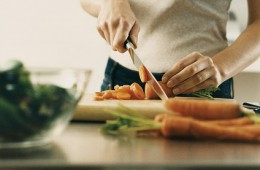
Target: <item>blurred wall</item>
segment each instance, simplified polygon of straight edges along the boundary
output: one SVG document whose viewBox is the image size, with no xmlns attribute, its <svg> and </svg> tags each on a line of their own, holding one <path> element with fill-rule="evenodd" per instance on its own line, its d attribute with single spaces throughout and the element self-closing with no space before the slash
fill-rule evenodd
<svg viewBox="0 0 260 170">
<path fill-rule="evenodd" d="M 110 50 L 106 43 L 101 39 L 96 30 L 96 19 L 86 14 L 81 8 L 79 0 L 0 0 L 0 61 L 11 58 L 15 58 L 23 60 L 27 66 L 69 67 L 76 67 L 93 69 L 93 73 L 87 91 L 88 93 L 99 90 L 103 75 L 104 67 Z M 241 31 L 246 27 L 247 19 L 247 0 L 234 0 L 231 5 L 231 9 L 236 15 L 238 27 L 234 26 L 228 26 L 228 32 L 235 34 L 237 30 Z M 243 71 L 247 73 L 254 72 L 260 72 L 260 61 L 258 61 Z M 238 92 L 243 93 L 244 89 Z M 249 93 L 255 93 L 251 91 L 246 92 Z M 243 101 L 243 98 L 238 99 Z M 260 94 L 259 91 L 258 100 Z"/>
<path fill-rule="evenodd" d="M 96 19 L 86 14 L 81 8 L 79 0 L 0 0 L 0 61 L 6 59 L 15 58 L 23 60 L 27 66 L 67 67 L 76 67 L 93 69 L 93 73 L 87 91 L 90 92 L 99 90 L 103 74 L 103 71 L 107 57 L 109 52 L 109 48 L 96 32 Z"/>
</svg>

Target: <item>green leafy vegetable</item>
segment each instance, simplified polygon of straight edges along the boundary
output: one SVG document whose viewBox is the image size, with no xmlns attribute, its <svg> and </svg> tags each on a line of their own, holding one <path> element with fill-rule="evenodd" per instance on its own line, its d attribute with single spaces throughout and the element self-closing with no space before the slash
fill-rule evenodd
<svg viewBox="0 0 260 170">
<path fill-rule="evenodd" d="M 101 128 L 101 132 L 111 134 L 115 134 L 129 132 L 133 132 L 147 130 L 156 130 L 161 128 L 161 123 L 157 122 L 156 122 L 152 119 L 148 118 L 125 106 L 119 103 L 119 104 L 118 108 L 113 110 L 111 109 L 106 109 L 105 111 L 109 113 L 114 116 L 115 116 L 115 120 L 108 120 L 105 125 Z"/>
<path fill-rule="evenodd" d="M 213 87 L 208 87 L 210 88 L 200 90 L 196 92 L 191 94 L 192 96 L 197 97 L 203 98 L 214 99 L 212 95 L 213 93 L 220 90 L 219 88 Z"/>
<path fill-rule="evenodd" d="M 72 111 L 76 106 L 77 101 L 73 94 L 73 92 L 64 88 L 49 84 L 33 84 L 30 78 L 30 74 L 25 68 L 22 62 L 14 60 L 12 60 L 7 63 L 0 65 L 0 141 L 12 141 L 16 140 L 19 141 L 39 135 L 46 132 L 61 120 L 70 117 Z"/>
</svg>

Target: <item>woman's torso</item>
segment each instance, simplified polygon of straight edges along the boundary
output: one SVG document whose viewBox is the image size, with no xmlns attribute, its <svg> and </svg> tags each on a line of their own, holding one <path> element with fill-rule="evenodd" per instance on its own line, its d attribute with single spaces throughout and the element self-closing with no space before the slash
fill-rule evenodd
<svg viewBox="0 0 260 170">
<path fill-rule="evenodd" d="M 158 73 L 167 71 L 173 64 L 193 51 L 200 51 L 203 55 L 212 56 L 227 47 L 226 32 L 226 23 L 228 19 L 228 12 L 231 0 L 219 0 L 215 1 L 209 0 L 165 0 L 161 1 L 155 0 L 129 0 L 133 11 L 139 21 L 141 26 L 141 30 L 139 34 L 138 45 L 136 52 L 143 62 L 152 72 L 156 72 Z M 112 51 L 111 54 L 111 58 L 127 68 L 135 70 L 135 69 L 127 52 L 123 54 Z"/>
</svg>

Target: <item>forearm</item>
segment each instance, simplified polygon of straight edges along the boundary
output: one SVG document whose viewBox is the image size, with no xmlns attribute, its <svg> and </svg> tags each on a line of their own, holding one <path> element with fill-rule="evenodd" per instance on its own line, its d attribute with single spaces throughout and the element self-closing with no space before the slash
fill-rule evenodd
<svg viewBox="0 0 260 170">
<path fill-rule="evenodd" d="M 102 2 L 104 1 L 102 0 L 81 0 L 81 5 L 84 10 L 91 15 L 95 17 L 98 17 L 98 15 L 100 11 Z"/>
<path fill-rule="evenodd" d="M 245 31 L 239 36 L 235 42 L 224 50 L 214 56 L 213 57 L 214 64 L 217 66 L 222 78 L 222 81 L 226 80 L 230 78 L 238 73 L 257 60 L 257 59 L 260 55 L 260 20 L 257 20 L 250 25 L 249 25 Z"/>
</svg>

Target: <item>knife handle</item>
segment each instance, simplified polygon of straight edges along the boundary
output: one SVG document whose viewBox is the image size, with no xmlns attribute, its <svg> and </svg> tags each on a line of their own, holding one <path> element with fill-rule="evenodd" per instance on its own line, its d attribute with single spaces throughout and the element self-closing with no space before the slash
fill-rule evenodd
<svg viewBox="0 0 260 170">
<path fill-rule="evenodd" d="M 134 45 L 133 45 L 131 40 L 129 36 L 128 37 L 124 43 L 124 47 L 127 49 L 132 48 L 134 48 Z"/>
</svg>

